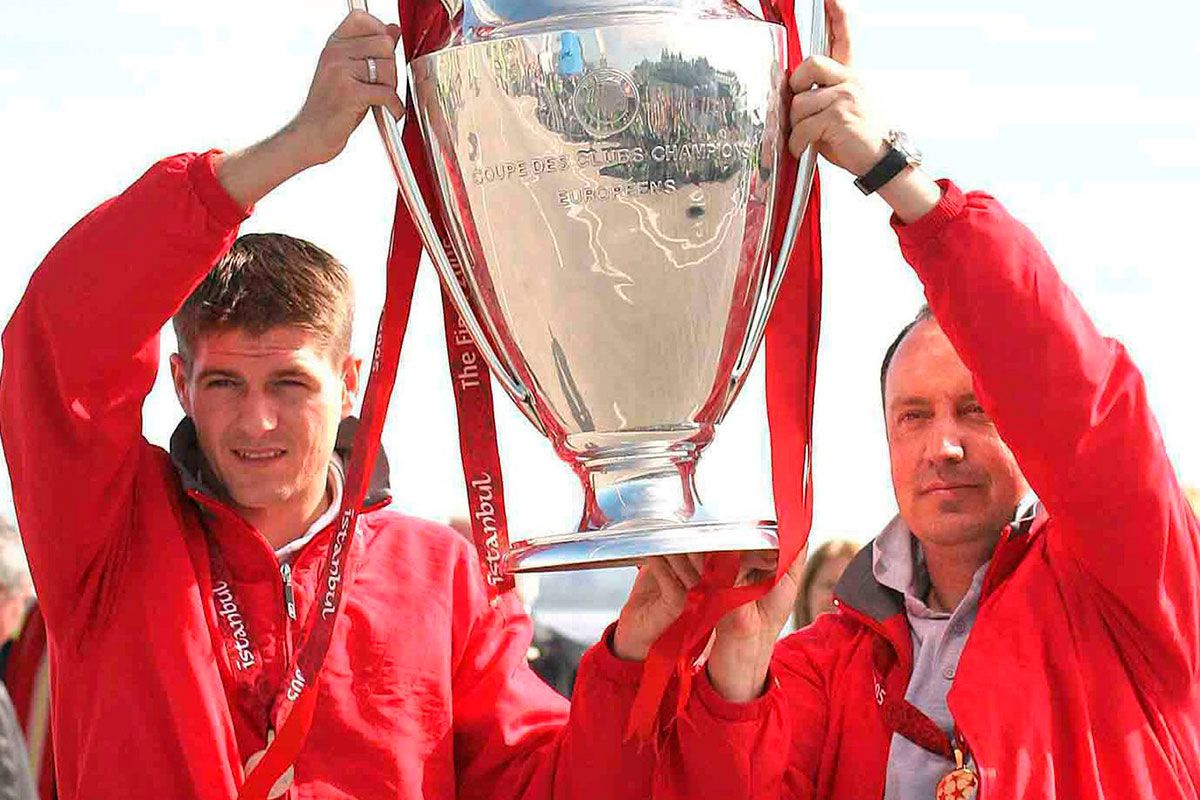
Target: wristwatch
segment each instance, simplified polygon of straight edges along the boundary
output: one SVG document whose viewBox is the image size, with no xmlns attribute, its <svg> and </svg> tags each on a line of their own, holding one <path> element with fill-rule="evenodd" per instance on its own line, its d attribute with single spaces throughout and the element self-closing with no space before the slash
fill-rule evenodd
<svg viewBox="0 0 1200 800">
<path fill-rule="evenodd" d="M 885 140 L 890 148 L 881 161 L 863 176 L 855 180 L 855 186 L 865 195 L 870 195 L 879 190 L 907 167 L 918 167 L 922 162 L 922 153 L 910 140 L 906 134 L 897 130 L 891 130 Z"/>
</svg>

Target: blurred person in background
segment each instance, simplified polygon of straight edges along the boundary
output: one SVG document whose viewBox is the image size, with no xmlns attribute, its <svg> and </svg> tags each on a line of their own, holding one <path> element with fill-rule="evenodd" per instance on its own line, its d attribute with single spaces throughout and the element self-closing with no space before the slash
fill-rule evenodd
<svg viewBox="0 0 1200 800">
<path fill-rule="evenodd" d="M 858 543 L 845 539 L 834 539 L 826 542 L 816 549 L 808 559 L 803 573 L 793 616 L 794 626 L 797 630 L 811 624 L 818 614 L 834 611 L 834 590 L 841 575 L 861 547 Z"/>
<path fill-rule="evenodd" d="M 9 693 L 20 728 L 23 733 L 30 774 L 35 782 L 40 800 L 57 800 L 50 713 L 50 671 L 46 625 L 39 606 L 36 602 L 31 605 L 17 637 L 12 643 L 3 677 L 4 685 Z"/>
<path fill-rule="evenodd" d="M 7 690 L 0 702 L 0 729 L 0 797 L 24 797 L 24 784 L 28 783 L 31 798 L 33 789 L 30 774 L 44 773 L 51 788 L 50 794 L 42 794 L 44 800 L 52 799 L 53 771 L 50 763 L 44 771 L 41 755 L 49 739 L 48 669 L 45 663 L 45 630 L 35 600 L 34 589 L 22 542 L 15 526 L 0 516 L 0 637 L 4 638 L 0 651 L 0 672 Z M 21 739 L 17 743 L 9 742 L 10 738 Z M 41 692 L 34 691 L 34 686 L 41 686 Z"/>
<path fill-rule="evenodd" d="M 0 636 L 4 640 L 0 652 L 0 675 L 5 675 L 14 639 L 21 630 L 23 621 L 34 597 L 33 586 L 22 544 L 16 528 L 7 520 L 0 516 Z M 22 800 L 33 800 L 35 796 L 23 731 L 8 691 L 0 685 L 0 800 L 11 798 Z"/>
<path fill-rule="evenodd" d="M 34 597 L 33 585 L 22 544 L 16 528 L 7 520 L 0 516 L 0 641 L 4 642 L 0 650 L 0 675 L 2 675 L 12 642 L 20 630 L 22 622 Z"/>
<path fill-rule="evenodd" d="M 0 800 L 36 800 L 37 796 L 30 775 L 28 758 L 24 742 L 24 737 L 7 691 L 0 685 Z"/>
<path fill-rule="evenodd" d="M 571 698 L 580 662 L 586 651 L 599 637 L 583 643 L 547 622 L 545 613 L 539 613 L 539 600 L 543 581 L 550 576 L 539 574 L 521 574 L 516 576 L 516 588 L 527 612 L 533 621 L 533 637 L 526 657 L 532 670 L 553 689 L 565 697 Z M 582 593 L 586 599 L 586 591 Z"/>
</svg>

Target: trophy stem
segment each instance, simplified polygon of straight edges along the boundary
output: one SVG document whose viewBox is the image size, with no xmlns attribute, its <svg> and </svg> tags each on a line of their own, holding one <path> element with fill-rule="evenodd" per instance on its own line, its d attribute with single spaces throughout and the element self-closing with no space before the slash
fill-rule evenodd
<svg viewBox="0 0 1200 800">
<path fill-rule="evenodd" d="M 514 541 L 505 557 L 505 571 L 531 572 L 612 567 L 633 564 L 650 557 L 693 552 L 777 550 L 777 526 L 773 521 L 719 522 L 705 507 L 698 496 L 694 479 L 696 459 L 701 448 L 692 444 L 670 449 L 624 449 L 580 457 L 574 464 L 584 486 L 585 506 L 578 530 L 569 534 Z"/>
<path fill-rule="evenodd" d="M 580 532 L 605 530 L 618 531 L 626 528 L 676 524 L 691 521 L 701 522 L 713 519 L 700 502 L 695 485 L 695 451 L 679 453 L 638 454 L 586 459 L 577 465 L 585 493 L 585 507 L 579 527 Z"/>
</svg>

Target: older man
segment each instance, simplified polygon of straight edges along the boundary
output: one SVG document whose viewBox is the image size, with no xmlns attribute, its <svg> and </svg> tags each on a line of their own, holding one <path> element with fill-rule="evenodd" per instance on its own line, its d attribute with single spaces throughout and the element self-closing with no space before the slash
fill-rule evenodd
<svg viewBox="0 0 1200 800">
<path fill-rule="evenodd" d="M 678 796 L 925 799 L 932 798 L 1197 798 L 1200 787 L 1200 528 L 1169 462 L 1139 373 L 1120 343 L 1101 337 L 1032 234 L 990 197 L 929 179 L 902 138 L 884 132 L 862 104 L 841 9 L 830 5 L 834 59 L 811 58 L 793 74 L 793 150 L 812 144 L 831 162 L 856 176 L 860 190 L 878 194 L 891 206 L 902 252 L 924 285 L 929 305 L 890 347 L 881 372 L 886 428 L 899 515 L 849 567 L 836 590 L 840 609 L 774 647 L 794 586 L 786 585 L 724 620 L 696 698 L 741 726 L 720 763 L 681 725 L 675 787 Z"/>
</svg>

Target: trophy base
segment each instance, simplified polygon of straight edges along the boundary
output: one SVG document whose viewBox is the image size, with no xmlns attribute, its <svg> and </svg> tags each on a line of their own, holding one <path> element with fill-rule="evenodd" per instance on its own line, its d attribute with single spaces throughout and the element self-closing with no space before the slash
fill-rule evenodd
<svg viewBox="0 0 1200 800">
<path fill-rule="evenodd" d="M 774 551 L 778 549 L 777 524 L 773 521 L 739 522 L 692 521 L 673 525 L 654 524 L 611 531 L 587 531 L 512 543 L 503 561 L 504 571 L 512 573 L 527 573 L 593 569 L 630 566 L 648 557 L 700 552 L 741 551 Z"/>
</svg>

